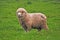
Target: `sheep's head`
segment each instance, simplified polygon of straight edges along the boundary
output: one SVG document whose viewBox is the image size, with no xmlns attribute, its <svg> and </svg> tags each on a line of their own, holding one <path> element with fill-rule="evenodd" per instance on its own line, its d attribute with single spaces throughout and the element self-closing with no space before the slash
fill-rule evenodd
<svg viewBox="0 0 60 40">
<path fill-rule="evenodd" d="M 17 14 L 19 18 L 26 16 L 27 11 L 23 8 L 18 8 L 17 10 Z"/>
</svg>

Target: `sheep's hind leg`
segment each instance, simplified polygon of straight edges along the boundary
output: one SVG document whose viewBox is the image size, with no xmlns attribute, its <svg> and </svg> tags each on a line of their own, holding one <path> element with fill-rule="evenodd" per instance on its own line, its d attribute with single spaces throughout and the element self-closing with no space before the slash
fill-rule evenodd
<svg viewBox="0 0 60 40">
<path fill-rule="evenodd" d="M 42 28 L 40 27 L 36 29 L 39 31 L 41 31 Z"/>
<path fill-rule="evenodd" d="M 47 25 L 46 21 L 43 21 L 42 27 L 46 30 L 50 30 L 49 29 Z"/>
</svg>

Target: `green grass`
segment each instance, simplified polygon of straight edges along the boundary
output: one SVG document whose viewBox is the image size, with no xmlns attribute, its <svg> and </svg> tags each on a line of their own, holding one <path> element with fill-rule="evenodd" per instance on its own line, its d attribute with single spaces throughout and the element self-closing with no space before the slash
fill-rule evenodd
<svg viewBox="0 0 60 40">
<path fill-rule="evenodd" d="M 60 0 L 30 0 L 32 1 L 28 0 L 0 0 L 0 40 L 60 40 Z M 40 32 L 39 32 L 36 30 L 32 30 L 29 32 L 25 32 L 21 26 L 20 24 L 19 26 L 18 20 L 16 16 L 16 12 L 17 8 L 20 8 L 18 7 L 22 7 L 26 9 L 27 11 L 32 13 L 33 12 L 40 12 L 44 13 L 47 17 L 47 21 L 49 29 L 47 33 L 45 30 L 43 30 Z"/>
</svg>

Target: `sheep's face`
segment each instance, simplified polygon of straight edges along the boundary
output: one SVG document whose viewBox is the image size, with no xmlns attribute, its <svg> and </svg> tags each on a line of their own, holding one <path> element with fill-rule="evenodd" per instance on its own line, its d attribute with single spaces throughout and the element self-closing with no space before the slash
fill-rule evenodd
<svg viewBox="0 0 60 40">
<path fill-rule="evenodd" d="M 17 11 L 17 14 L 19 18 L 24 17 L 25 17 L 27 12 L 26 11 L 25 9 L 21 8 L 20 7 Z"/>
</svg>

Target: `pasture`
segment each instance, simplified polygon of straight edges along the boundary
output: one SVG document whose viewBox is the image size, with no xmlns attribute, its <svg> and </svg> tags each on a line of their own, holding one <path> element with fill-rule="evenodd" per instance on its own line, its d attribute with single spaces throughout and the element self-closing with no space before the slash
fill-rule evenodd
<svg viewBox="0 0 60 40">
<path fill-rule="evenodd" d="M 0 40 L 60 40 L 60 0 L 0 0 Z M 46 15 L 47 17 L 47 22 L 49 29 L 48 31 L 44 30 L 44 29 L 39 32 L 35 29 L 33 29 L 29 32 L 25 32 L 22 27 L 21 24 L 20 26 L 18 20 L 16 16 L 16 12 L 17 8 L 18 8 L 22 7 L 26 9 L 27 11 L 32 13 L 35 12 L 40 12 Z"/>
</svg>

